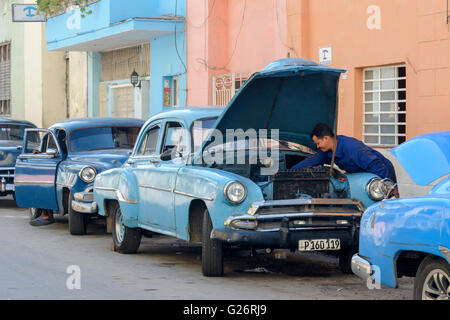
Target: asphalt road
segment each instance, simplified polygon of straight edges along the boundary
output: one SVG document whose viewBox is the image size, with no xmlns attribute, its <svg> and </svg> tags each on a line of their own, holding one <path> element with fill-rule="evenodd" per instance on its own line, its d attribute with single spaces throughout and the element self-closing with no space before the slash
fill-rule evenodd
<svg viewBox="0 0 450 320">
<path fill-rule="evenodd" d="M 144 237 L 137 255 L 124 255 L 111 251 L 111 237 L 101 225 L 89 225 L 87 236 L 70 236 L 66 218 L 59 218 L 55 224 L 42 227 L 33 227 L 28 224 L 28 210 L 16 207 L 12 200 L 1 200 L 0 208 L 0 299 L 169 299 L 201 299 L 233 299 L 279 299 L 283 300 L 302 299 L 319 300 L 323 299 L 368 300 L 380 299 L 395 300 L 412 299 L 413 278 L 401 278 L 398 290 L 383 286 L 379 289 L 369 290 L 364 281 L 353 275 L 345 275 L 340 272 L 336 258 L 318 254 L 294 254 L 281 250 L 252 257 L 245 252 L 236 252 L 225 258 L 225 276 L 221 278 L 206 278 L 201 275 L 200 246 L 190 246 L 183 241 L 163 236 Z"/>
</svg>

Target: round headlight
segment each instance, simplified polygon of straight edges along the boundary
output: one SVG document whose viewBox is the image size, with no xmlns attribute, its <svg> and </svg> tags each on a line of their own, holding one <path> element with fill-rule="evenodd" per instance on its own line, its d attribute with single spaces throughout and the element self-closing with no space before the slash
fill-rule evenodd
<svg viewBox="0 0 450 320">
<path fill-rule="evenodd" d="M 369 196 L 372 200 L 376 201 L 380 201 L 384 199 L 389 196 L 389 195 L 395 186 L 395 183 L 391 180 L 390 179 L 372 178 L 367 185 L 366 189 Z"/>
<path fill-rule="evenodd" d="M 93 182 L 95 178 L 97 173 L 95 169 L 92 167 L 85 167 L 79 172 L 79 176 L 84 182 L 88 183 Z"/>
<path fill-rule="evenodd" d="M 224 189 L 224 193 L 227 199 L 231 202 L 235 204 L 241 203 L 245 198 L 246 196 L 246 191 L 245 187 L 242 183 L 234 181 L 227 184 Z"/>
</svg>

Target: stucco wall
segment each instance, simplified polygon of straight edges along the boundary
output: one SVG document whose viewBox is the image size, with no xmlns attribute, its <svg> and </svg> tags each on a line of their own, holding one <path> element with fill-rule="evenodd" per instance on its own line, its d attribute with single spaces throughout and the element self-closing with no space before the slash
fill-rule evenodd
<svg viewBox="0 0 450 320">
<path fill-rule="evenodd" d="M 446 20 L 446 1 L 440 0 L 376 0 L 288 0 L 288 39 L 296 49 L 296 55 L 318 61 L 319 47 L 331 45 L 333 52 L 333 66 L 348 69 L 347 79 L 341 78 L 339 97 L 340 112 L 338 129 L 340 133 L 354 136 L 358 138 L 362 138 L 362 70 L 366 67 L 399 64 L 406 64 L 407 107 L 406 134 L 408 139 L 423 133 L 450 129 L 450 40 L 450 33 Z M 374 4 L 379 8 L 379 28 L 368 28 L 374 16 L 374 11 L 367 10 Z"/>
<path fill-rule="evenodd" d="M 64 52 L 55 52 L 47 51 L 44 44 L 41 49 L 42 51 L 42 68 L 44 71 L 42 74 L 42 91 L 43 125 L 44 127 L 48 127 L 54 123 L 61 120 L 66 119 L 67 111 L 66 88 L 66 56 Z M 45 25 L 42 23 L 42 40 L 45 36 Z"/>
<path fill-rule="evenodd" d="M 4 0 L 0 2 L 0 43 L 8 41 L 11 41 L 11 117 L 17 119 L 25 119 L 25 105 L 24 80 L 24 23 L 12 23 L 11 8 L 12 3 L 20 3 L 24 1 Z"/>
<path fill-rule="evenodd" d="M 68 68 L 69 75 L 68 92 L 69 118 L 79 118 L 88 116 L 87 97 L 87 91 L 88 87 L 87 80 L 87 53 L 83 52 L 68 52 L 69 67 Z"/>
<path fill-rule="evenodd" d="M 188 62 L 188 73 L 187 78 L 188 94 L 187 105 L 212 105 L 212 76 L 217 74 L 236 73 L 252 73 L 261 69 L 274 60 L 286 57 L 289 50 L 286 40 L 286 8 L 285 1 L 261 0 L 249 0 L 245 1 L 237 0 L 220 1 L 208 0 L 187 0 L 186 26 L 187 32 Z"/>
</svg>

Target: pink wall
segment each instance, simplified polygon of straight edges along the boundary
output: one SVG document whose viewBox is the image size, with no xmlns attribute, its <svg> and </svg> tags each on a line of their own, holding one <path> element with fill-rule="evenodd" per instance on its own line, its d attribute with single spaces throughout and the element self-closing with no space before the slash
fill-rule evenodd
<svg viewBox="0 0 450 320">
<path fill-rule="evenodd" d="M 276 59 L 285 58 L 289 52 L 292 57 L 300 57 L 318 61 L 319 47 L 331 45 L 333 50 L 333 67 L 348 69 L 346 78 L 341 78 L 339 93 L 340 108 L 338 133 L 362 138 L 363 107 L 362 98 L 362 70 L 367 67 L 401 64 L 406 64 L 407 80 L 407 99 L 406 134 L 408 139 L 423 133 L 450 129 L 450 28 L 446 21 L 446 0 L 441 0 L 187 0 L 187 17 L 186 21 L 188 66 L 187 83 L 187 105 L 212 105 L 212 77 L 217 74 L 234 73 L 254 73 Z M 370 5 L 377 5 L 381 11 L 381 29 L 368 30 L 367 22 L 371 15 L 366 11 Z"/>
<path fill-rule="evenodd" d="M 333 66 L 348 69 L 347 79 L 341 79 L 339 97 L 340 110 L 338 132 L 344 134 L 353 135 L 361 139 L 362 134 L 362 70 L 366 67 L 399 64 L 405 63 L 407 75 L 407 139 L 430 131 L 450 130 L 450 33 L 445 19 L 446 1 L 441 0 L 288 0 L 288 38 L 295 48 L 299 56 L 318 61 L 319 47 L 331 45 L 333 50 Z M 368 30 L 367 21 L 371 15 L 366 12 L 370 5 L 377 5 L 381 10 L 381 29 Z"/>
<path fill-rule="evenodd" d="M 261 69 L 274 60 L 286 57 L 288 50 L 286 40 L 286 6 L 284 1 L 264 0 L 187 0 L 187 20 L 186 24 L 187 36 L 188 73 L 187 77 L 188 97 L 187 105 L 212 105 L 212 76 L 217 74 L 234 73 L 246 73 L 251 74 Z"/>
</svg>

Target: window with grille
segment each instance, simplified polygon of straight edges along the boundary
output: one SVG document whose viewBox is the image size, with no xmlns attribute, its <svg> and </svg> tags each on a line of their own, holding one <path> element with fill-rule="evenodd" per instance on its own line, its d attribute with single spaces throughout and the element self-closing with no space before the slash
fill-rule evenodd
<svg viewBox="0 0 450 320">
<path fill-rule="evenodd" d="M 228 74 L 213 76 L 213 105 L 222 105 L 224 106 L 228 104 L 232 98 L 243 85 L 248 78 L 248 74 L 238 73 L 231 73 L 233 74 Z"/>
<path fill-rule="evenodd" d="M 9 42 L 7 43 L 0 44 L 0 116 L 11 116 L 11 105 L 10 101 L 11 97 L 11 86 L 10 82 L 11 74 L 11 45 Z"/>
<path fill-rule="evenodd" d="M 366 144 L 374 146 L 395 146 L 402 143 L 406 140 L 406 69 L 405 65 L 371 68 L 364 69 L 363 91 L 363 102 L 364 106 L 363 123 L 363 139 Z"/>
</svg>

